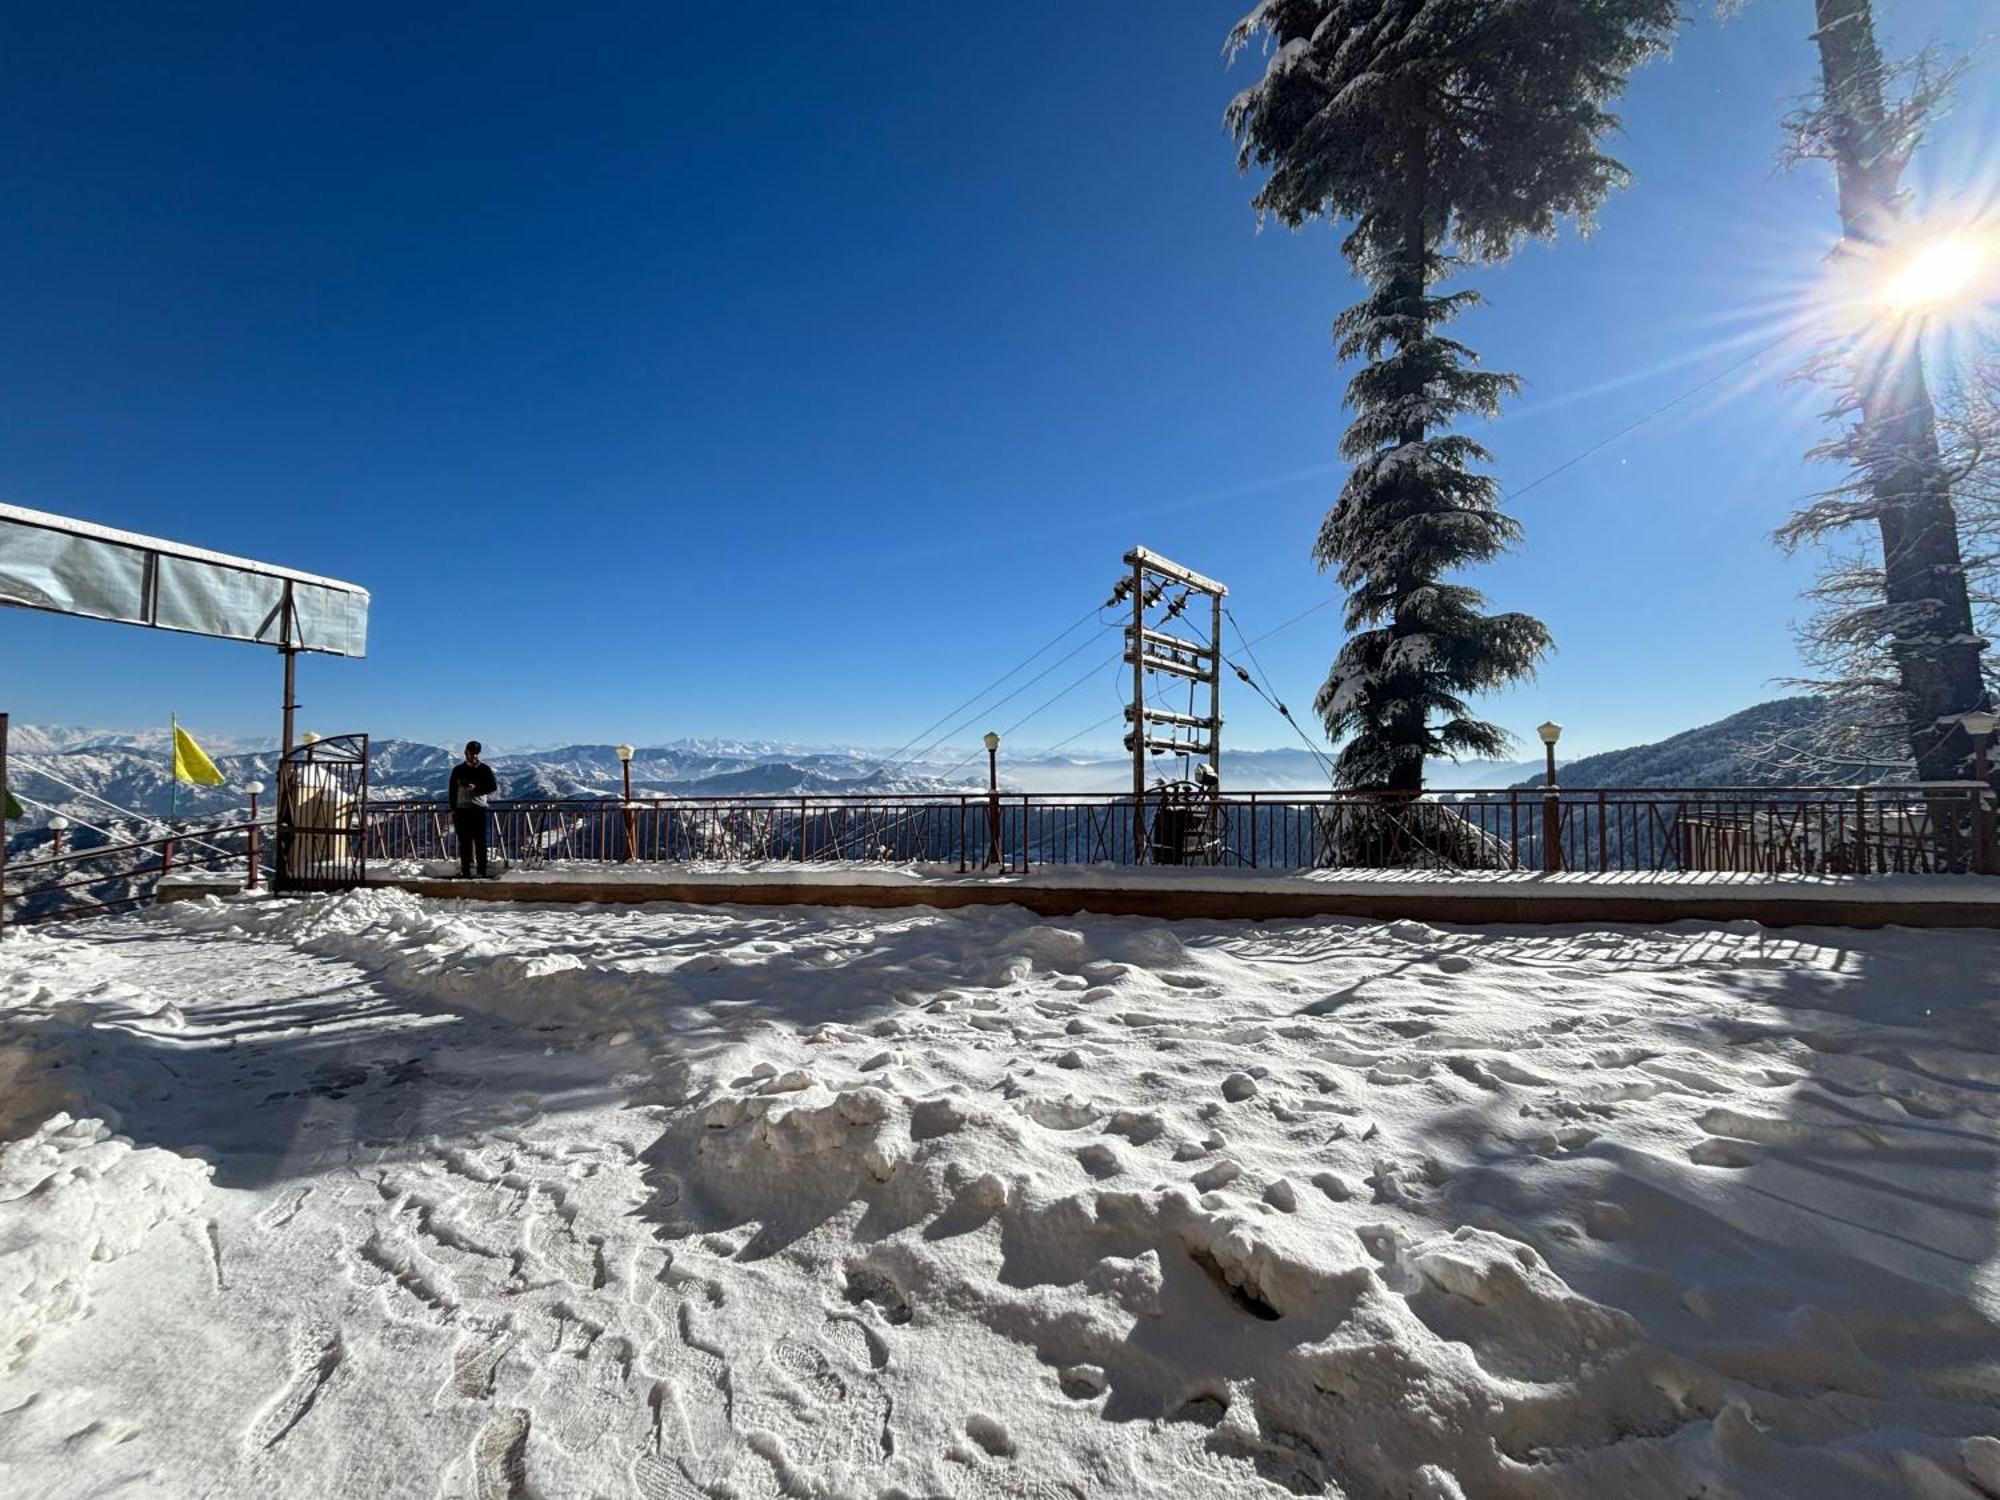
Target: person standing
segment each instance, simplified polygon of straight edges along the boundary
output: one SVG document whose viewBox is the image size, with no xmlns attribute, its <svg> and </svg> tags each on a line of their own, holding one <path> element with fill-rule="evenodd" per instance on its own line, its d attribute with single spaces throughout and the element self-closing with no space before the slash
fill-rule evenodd
<svg viewBox="0 0 2000 1500">
<path fill-rule="evenodd" d="M 466 743 L 464 760 L 452 768 L 448 786 L 448 799 L 458 844 L 461 879 L 473 876 L 476 855 L 477 873 L 482 878 L 488 877 L 488 799 L 498 790 L 494 771 L 481 761 L 481 742 L 474 740 Z"/>
</svg>

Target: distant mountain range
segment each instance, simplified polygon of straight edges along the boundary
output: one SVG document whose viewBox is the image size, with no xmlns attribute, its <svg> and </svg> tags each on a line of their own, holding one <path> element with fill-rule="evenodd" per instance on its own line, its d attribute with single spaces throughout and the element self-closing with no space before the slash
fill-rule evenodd
<svg viewBox="0 0 2000 1500">
<path fill-rule="evenodd" d="M 1559 764 L 1558 784 L 1570 788 L 1614 787 L 1625 788 L 1674 787 L 1758 788 L 1802 783 L 1800 771 L 1778 765 L 1772 755 L 1773 745 L 1811 730 L 1828 712 L 1823 699 L 1804 696 L 1773 700 L 1657 742 L 1579 758 Z M 1907 771 L 1877 770 L 1862 775 L 1848 769 L 1839 779 L 1846 784 L 1907 779 Z M 1514 784 L 1524 788 L 1542 786 L 1545 774 L 1536 766 L 1531 777 Z"/>
<path fill-rule="evenodd" d="M 37 831 L 58 811 L 80 829 L 93 826 L 128 836 L 167 816 L 171 806 L 187 822 L 212 823 L 244 814 L 249 782 L 275 783 L 275 750 L 216 739 L 204 741 L 228 780 L 222 788 L 172 787 L 165 730 L 131 733 L 15 724 L 10 735 L 10 781 L 29 816 L 8 826 L 12 839 L 43 842 Z M 923 762 L 892 763 L 879 752 L 775 742 L 688 739 L 638 749 L 632 764 L 632 788 L 637 795 L 738 797 L 978 790 L 985 785 L 984 753 L 946 752 Z M 1565 786 L 1760 786 L 1791 778 L 1758 759 L 1776 734 L 1806 726 L 1823 710 L 1816 699 L 1792 698 L 1772 701 L 1657 743 L 1581 758 L 1561 766 Z M 622 788 L 621 768 L 612 745 L 573 744 L 495 753 L 490 757 L 506 799 L 615 797 Z M 1001 784 L 1011 791 L 1114 793 L 1130 787 L 1130 761 L 1113 752 L 1016 759 L 1002 747 Z M 456 751 L 408 740 L 383 739 L 371 745 L 370 791 L 377 798 L 441 798 Z M 1232 752 L 1224 747 L 1224 785 L 1233 792 L 1324 789 L 1329 780 L 1324 763 L 1303 748 Z M 1494 761 L 1433 765 L 1430 784 L 1455 791 L 1540 785 L 1538 761 Z"/>
</svg>

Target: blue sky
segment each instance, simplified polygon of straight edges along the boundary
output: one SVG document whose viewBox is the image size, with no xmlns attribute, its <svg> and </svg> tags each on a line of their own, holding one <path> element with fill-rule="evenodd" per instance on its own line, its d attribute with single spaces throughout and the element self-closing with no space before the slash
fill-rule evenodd
<svg viewBox="0 0 2000 1500">
<path fill-rule="evenodd" d="M 1135 542 L 1227 581 L 1242 628 L 1257 636 L 1336 592 L 1306 550 L 1337 485 L 1341 386 L 1328 325 L 1355 293 L 1330 230 L 1259 232 L 1219 116 L 1259 64 L 1219 54 L 1237 3 L 778 6 L 758 31 L 725 6 L 15 6 L 0 58 L 0 498 L 357 580 L 375 594 L 369 659 L 303 661 L 303 723 L 320 730 L 509 742 L 727 735 L 895 746 L 1101 600 Z M 1638 174 L 1588 242 L 1571 235 L 1469 279 L 1489 298 L 1461 335 L 1529 386 L 1510 416 L 1481 434 L 1517 488 L 1768 340 L 1836 233 L 1830 179 L 1776 169 L 1777 117 L 1812 76 L 1808 0 L 1759 0 L 1727 27 L 1702 18 L 1632 89 L 1618 153 Z M 1774 695 L 1807 567 L 1766 540 L 1791 503 L 1824 480 L 1801 465 L 1818 404 L 1771 355 L 1520 498 L 1521 552 L 1472 576 L 1496 606 L 1540 612 L 1559 644 L 1538 680 L 1488 705 L 1517 732 L 1553 715 L 1577 753 L 1656 738 Z M 135 727 L 181 718 L 218 734 L 275 734 L 278 660 L 266 651 L 8 610 L 0 616 L 0 705 L 25 721 Z M 1995 146 L 1994 61 L 1984 58 L 1918 177 L 1928 192 Z M 1339 640 L 1336 606 L 1259 645 L 1261 663 L 1302 718 Z M 1977 42 L 1991 15 L 1964 0 L 1878 0 L 1892 42 Z M 1011 739 L 1040 748 L 1117 709 L 1109 666 Z M 1275 714 L 1236 692 L 1225 744 L 1295 744 Z M 1096 647 L 993 716 L 1004 729 L 1095 660 Z"/>
</svg>

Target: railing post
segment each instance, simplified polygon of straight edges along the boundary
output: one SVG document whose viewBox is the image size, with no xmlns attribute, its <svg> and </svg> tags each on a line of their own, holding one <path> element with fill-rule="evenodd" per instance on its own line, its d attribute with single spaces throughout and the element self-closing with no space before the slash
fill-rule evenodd
<svg viewBox="0 0 2000 1500">
<path fill-rule="evenodd" d="M 800 819 L 798 835 L 798 862 L 804 863 L 806 859 L 807 800 L 801 796 L 800 803 Z"/>
<path fill-rule="evenodd" d="M 161 867 L 160 874 L 163 879 L 171 872 L 174 846 L 174 838 L 170 836 L 161 843 Z"/>
<path fill-rule="evenodd" d="M 261 853 L 261 830 L 257 824 L 252 823 L 247 830 L 247 862 L 246 891 L 259 889 Z"/>
<path fill-rule="evenodd" d="M 1027 873 L 1029 865 L 1030 794 L 1024 793 L 1022 797 L 1022 819 L 1019 844 L 1020 850 L 1020 873 Z"/>
<path fill-rule="evenodd" d="M 969 870 L 967 840 L 968 826 L 968 810 L 967 799 L 961 794 L 960 801 L 960 817 L 958 821 L 958 838 L 960 854 L 960 873 L 965 873 Z"/>
<path fill-rule="evenodd" d="M 1855 795 L 1855 842 L 1857 865 L 1856 874 L 1868 874 L 1872 872 L 1867 843 L 1867 793 L 1865 788 L 1857 788 Z"/>
<path fill-rule="evenodd" d="M 1543 873 L 1548 874 L 1559 873 L 1563 867 L 1560 833 L 1561 817 L 1559 796 L 1553 789 L 1543 795 Z"/>
<path fill-rule="evenodd" d="M 1249 795 L 1249 813 L 1250 825 L 1249 848 L 1249 864 L 1253 869 L 1258 867 L 1259 840 L 1257 794 L 1253 791 Z"/>
</svg>

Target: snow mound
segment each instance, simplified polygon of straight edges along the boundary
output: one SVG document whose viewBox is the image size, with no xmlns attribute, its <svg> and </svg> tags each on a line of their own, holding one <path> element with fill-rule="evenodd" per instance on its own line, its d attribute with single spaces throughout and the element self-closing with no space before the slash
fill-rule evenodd
<svg viewBox="0 0 2000 1500">
<path fill-rule="evenodd" d="M 938 1330 L 962 1358 L 978 1363 L 985 1345 L 1027 1348 L 1070 1402 L 1109 1422 L 1160 1425 L 1176 1473 L 1206 1473 L 1219 1490 L 1253 1477 L 1292 1492 L 1390 1493 L 1421 1469 L 1433 1494 L 1604 1493 L 1647 1466 L 1688 1474 L 1670 1455 L 1672 1435 L 1704 1418 L 1699 1398 L 1660 1376 L 1675 1363 L 1647 1346 L 1634 1318 L 1575 1293 L 1529 1245 L 1478 1227 L 1420 1239 L 1381 1224 L 1335 1236 L 1262 1213 L 1244 1199 L 1173 1183 L 1119 1190 L 1059 1191 L 1062 1126 L 956 1094 L 926 1097 L 889 1087 L 770 1089 L 778 1079 L 746 1077 L 681 1118 L 647 1155 L 677 1273 L 713 1286 L 702 1267 L 781 1259 L 819 1269 L 886 1326 Z M 943 1374 L 918 1404 L 966 1398 Z M 1521 1487 L 1530 1466 L 1560 1475 L 1560 1485 Z M 718 1330 L 732 1319 L 727 1308 L 704 1312 Z"/>
<path fill-rule="evenodd" d="M 97 1267 L 135 1253 L 157 1226 L 193 1214 L 209 1178 L 208 1165 L 155 1148 L 139 1148 L 94 1119 L 77 1120 L 61 1112 L 27 1135 L 0 1146 L 0 1374 L 21 1365 L 46 1329 L 81 1318 L 88 1311 L 90 1283 Z"/>
</svg>

